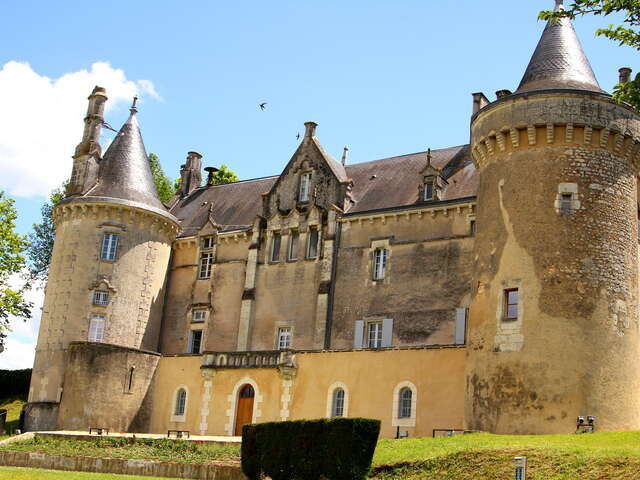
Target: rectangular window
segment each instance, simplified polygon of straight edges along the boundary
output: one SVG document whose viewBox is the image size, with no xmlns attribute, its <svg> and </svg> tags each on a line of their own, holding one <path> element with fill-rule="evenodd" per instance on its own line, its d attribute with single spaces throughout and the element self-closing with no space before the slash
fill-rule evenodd
<svg viewBox="0 0 640 480">
<path fill-rule="evenodd" d="M 515 289 L 510 289 L 504 290 L 504 318 L 512 320 L 518 318 L 518 302 L 519 296 L 517 288 Z"/>
<path fill-rule="evenodd" d="M 374 255 L 373 276 L 373 280 L 380 280 L 384 279 L 385 275 L 386 268 L 388 255 L 388 250 L 383 248 L 374 250 Z"/>
<path fill-rule="evenodd" d="M 94 291 L 93 298 L 93 304 L 95 305 L 99 305 L 103 306 L 108 305 L 109 299 L 109 292 L 107 291 Z"/>
<path fill-rule="evenodd" d="M 471 236 L 475 236 L 476 234 L 476 220 L 471 220 L 470 223 L 470 234 Z"/>
<path fill-rule="evenodd" d="M 300 185 L 299 196 L 298 200 L 301 202 L 305 202 L 309 201 L 309 197 L 312 172 L 308 172 L 301 175 L 300 180 Z"/>
<path fill-rule="evenodd" d="M 101 315 L 92 315 L 90 321 L 88 337 L 88 341 L 91 342 L 101 343 L 103 341 L 105 324 L 106 317 Z"/>
<path fill-rule="evenodd" d="M 274 232 L 273 235 L 271 254 L 271 262 L 275 262 L 279 261 L 280 254 L 281 238 L 281 234 L 278 232 Z"/>
<path fill-rule="evenodd" d="M 202 240 L 202 249 L 205 250 L 213 249 L 214 245 L 214 237 L 210 236 L 211 237 L 204 237 Z"/>
<path fill-rule="evenodd" d="M 212 267 L 214 260 L 214 256 L 213 252 L 204 252 L 200 254 L 199 275 L 199 279 L 206 279 L 210 278 L 211 274 Z"/>
<path fill-rule="evenodd" d="M 314 227 L 310 227 L 308 235 L 308 239 L 307 258 L 316 258 L 318 254 L 318 247 L 319 233 L 318 229 Z"/>
<path fill-rule="evenodd" d="M 192 313 L 192 323 L 200 323 L 205 321 L 206 317 L 206 310 L 193 310 Z"/>
<path fill-rule="evenodd" d="M 101 252 L 101 259 L 103 260 L 114 261 L 116 257 L 118 242 L 118 235 L 111 233 L 104 233 L 103 238 Z"/>
<path fill-rule="evenodd" d="M 289 349 L 291 346 L 291 327 L 283 327 L 278 329 L 278 349 L 282 350 L 283 349 Z"/>
<path fill-rule="evenodd" d="M 290 234 L 288 260 L 297 260 L 298 256 L 299 232 L 292 230 Z"/>
<path fill-rule="evenodd" d="M 201 349 L 203 330 L 191 330 L 190 333 L 189 344 L 188 349 L 188 353 L 197 354 L 201 353 Z"/>
<path fill-rule="evenodd" d="M 434 185 L 432 180 L 429 180 L 424 182 L 424 201 L 429 201 L 434 199 L 433 192 L 434 194 Z"/>
<path fill-rule="evenodd" d="M 367 325 L 367 348 L 382 348 L 383 330 L 383 322 L 369 322 Z"/>
<path fill-rule="evenodd" d="M 572 194 L 570 193 L 562 193 L 561 196 L 560 209 L 562 213 L 571 213 L 572 209 Z"/>
</svg>

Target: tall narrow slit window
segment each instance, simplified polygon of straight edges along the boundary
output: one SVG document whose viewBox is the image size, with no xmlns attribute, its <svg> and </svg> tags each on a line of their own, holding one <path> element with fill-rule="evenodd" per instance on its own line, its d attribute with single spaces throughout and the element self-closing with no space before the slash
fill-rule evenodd
<svg viewBox="0 0 640 480">
<path fill-rule="evenodd" d="M 434 200 L 434 182 L 432 178 L 430 178 L 425 180 L 423 187 L 424 187 L 423 200 L 425 201 L 429 201 Z"/>
<path fill-rule="evenodd" d="M 409 387 L 405 387 L 399 392 L 398 405 L 398 418 L 411 418 L 412 412 L 412 391 Z"/>
<path fill-rule="evenodd" d="M 310 189 L 312 173 L 310 172 L 301 174 L 300 181 L 299 195 L 298 200 L 301 202 L 305 202 L 309 201 L 310 193 Z"/>
<path fill-rule="evenodd" d="M 101 260 L 114 261 L 116 258 L 119 236 L 113 233 L 104 233 L 101 250 Z"/>
<path fill-rule="evenodd" d="M 333 393 L 332 397 L 332 401 L 331 416 L 334 417 L 344 417 L 344 411 L 345 391 L 341 388 L 336 388 Z"/>
<path fill-rule="evenodd" d="M 271 261 L 274 262 L 278 262 L 280 258 L 281 236 L 282 235 L 278 232 L 274 232 L 273 235 L 271 251 Z"/>
<path fill-rule="evenodd" d="M 177 391 L 176 397 L 174 415 L 177 416 L 184 416 L 186 407 L 187 394 L 186 390 L 181 388 Z"/>
<path fill-rule="evenodd" d="M 319 233 L 318 228 L 314 227 L 309 227 L 308 239 L 307 258 L 311 259 L 318 257 L 318 249 Z"/>
<path fill-rule="evenodd" d="M 92 315 L 90 320 L 88 336 L 88 341 L 91 342 L 99 343 L 103 342 L 106 317 L 101 315 Z"/>
<path fill-rule="evenodd" d="M 199 279 L 207 279 L 211 277 L 212 266 L 214 262 L 214 256 L 213 252 L 202 252 L 200 256 L 199 271 Z"/>
<path fill-rule="evenodd" d="M 191 330 L 189 336 L 188 353 L 197 354 L 201 353 L 202 340 L 203 330 Z"/>
<path fill-rule="evenodd" d="M 290 234 L 289 245 L 288 260 L 296 260 L 298 257 L 299 231 L 292 230 Z"/>
<path fill-rule="evenodd" d="M 563 193 L 562 195 L 561 193 L 560 204 L 560 210 L 563 214 L 567 214 L 571 213 L 572 209 L 572 194 L 570 193 Z"/>
<path fill-rule="evenodd" d="M 384 248 L 379 248 L 374 251 L 373 268 L 373 280 L 381 280 L 385 278 L 385 275 L 388 257 L 388 250 Z"/>
<path fill-rule="evenodd" d="M 95 305 L 104 306 L 108 305 L 109 301 L 109 292 L 107 291 L 96 290 L 93 294 L 93 304 Z"/>
<path fill-rule="evenodd" d="M 367 325 L 367 348 L 382 348 L 383 332 L 383 322 L 369 322 Z"/>
<path fill-rule="evenodd" d="M 291 348 L 291 327 L 282 327 L 278 329 L 278 349 L 282 350 L 283 349 L 287 349 Z"/>
<path fill-rule="evenodd" d="M 504 319 L 509 320 L 514 320 L 518 318 L 519 302 L 519 293 L 517 288 L 513 289 L 508 289 L 504 290 Z"/>
</svg>

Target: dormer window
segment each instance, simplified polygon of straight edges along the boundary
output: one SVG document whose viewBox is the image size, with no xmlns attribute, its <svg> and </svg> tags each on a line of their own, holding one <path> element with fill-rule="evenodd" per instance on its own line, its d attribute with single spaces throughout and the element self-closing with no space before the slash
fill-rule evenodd
<svg viewBox="0 0 640 480">
<path fill-rule="evenodd" d="M 312 174 L 311 172 L 307 172 L 302 174 L 300 178 L 300 184 L 298 200 L 300 202 L 309 202 L 311 180 Z"/>
<path fill-rule="evenodd" d="M 435 199 L 434 194 L 435 189 L 434 187 L 435 179 L 432 177 L 427 177 L 424 181 L 423 200 L 426 201 L 431 201 Z"/>
</svg>

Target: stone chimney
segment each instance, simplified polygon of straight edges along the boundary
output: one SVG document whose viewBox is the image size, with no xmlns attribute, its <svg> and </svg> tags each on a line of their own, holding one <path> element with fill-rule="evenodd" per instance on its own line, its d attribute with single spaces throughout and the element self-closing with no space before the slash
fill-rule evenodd
<svg viewBox="0 0 640 480">
<path fill-rule="evenodd" d="M 207 173 L 207 180 L 206 185 L 209 186 L 213 186 L 214 184 L 214 173 L 218 171 L 219 171 L 219 169 L 215 167 L 207 167 L 204 169 Z"/>
<path fill-rule="evenodd" d="M 619 69 L 619 84 L 626 83 L 630 81 L 631 81 L 631 77 L 632 69 L 628 67 L 623 67 Z"/>
<path fill-rule="evenodd" d="M 484 107 L 490 103 L 490 102 L 487 98 L 482 92 L 477 92 L 479 93 L 472 93 L 473 101 L 472 114 L 476 115 L 475 114 Z"/>
<path fill-rule="evenodd" d="M 509 90 L 507 89 L 504 89 L 496 91 L 496 95 L 497 99 L 499 99 L 510 95 L 513 93 Z"/>
<path fill-rule="evenodd" d="M 346 145 L 343 150 L 343 153 L 341 161 L 342 165 L 344 166 L 346 165 L 348 160 L 348 155 L 349 149 Z"/>
<path fill-rule="evenodd" d="M 315 136 L 316 129 L 317 127 L 317 123 L 310 121 L 304 123 L 305 127 L 305 138 L 310 138 Z"/>
<path fill-rule="evenodd" d="M 202 170 L 202 155 L 199 153 L 194 151 L 190 151 L 187 156 L 187 160 L 185 164 L 181 166 L 181 196 L 189 195 L 191 192 L 200 187 L 202 179 L 201 168 Z"/>
</svg>

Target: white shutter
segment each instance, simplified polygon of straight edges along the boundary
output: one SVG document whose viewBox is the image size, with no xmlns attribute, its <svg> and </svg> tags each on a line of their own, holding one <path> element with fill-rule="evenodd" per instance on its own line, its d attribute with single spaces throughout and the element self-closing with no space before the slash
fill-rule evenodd
<svg viewBox="0 0 640 480">
<path fill-rule="evenodd" d="M 393 332 L 393 319 L 384 319 L 383 324 L 382 347 L 388 347 L 392 346 Z"/>
<path fill-rule="evenodd" d="M 461 345 L 465 344 L 466 338 L 466 331 L 467 309 L 465 308 L 456 308 L 455 325 L 455 345 Z"/>
<path fill-rule="evenodd" d="M 364 321 L 359 320 L 355 322 L 354 335 L 354 348 L 359 349 L 363 348 L 364 326 Z"/>
</svg>

